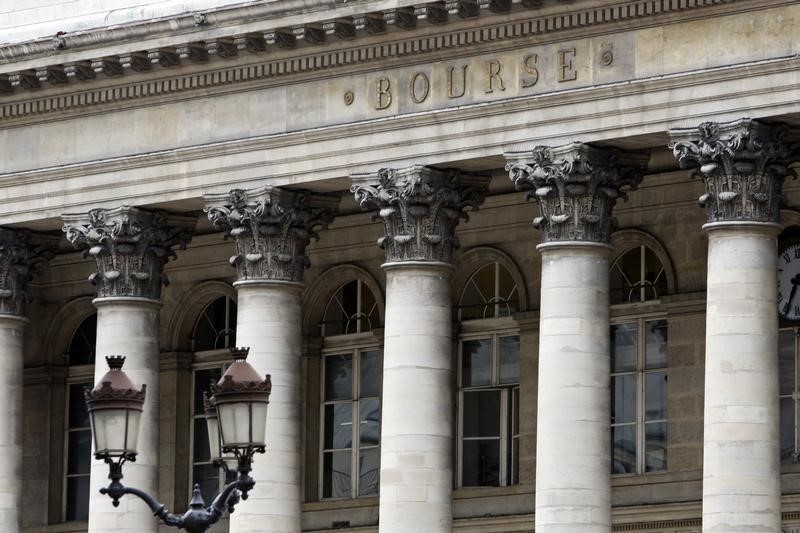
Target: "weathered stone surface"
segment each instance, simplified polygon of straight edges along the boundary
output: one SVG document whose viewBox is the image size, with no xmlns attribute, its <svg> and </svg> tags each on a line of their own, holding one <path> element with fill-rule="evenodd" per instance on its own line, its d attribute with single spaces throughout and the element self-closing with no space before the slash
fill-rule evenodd
<svg viewBox="0 0 800 533">
<path fill-rule="evenodd" d="M 384 222 L 385 235 L 378 240 L 379 246 L 385 250 L 387 263 L 410 261 L 452 262 L 453 250 L 460 245 L 454 231 L 461 219 L 467 218 L 465 211 L 468 207 L 476 210 L 482 202 L 488 185 L 488 178 L 466 175 L 454 170 L 443 170 L 417 165 L 399 170 L 386 168 L 370 174 L 351 174 L 352 185 L 351 190 L 362 209 L 377 209 L 376 218 Z"/>
<path fill-rule="evenodd" d="M 23 230 L 12 230 L 0 228 L 0 314 L 7 314 L 19 316 L 24 316 L 25 304 L 31 297 L 27 283 L 32 279 L 34 270 L 43 263 L 49 260 L 54 256 L 55 246 L 54 238 L 39 244 L 32 240 L 30 232 Z"/>
<path fill-rule="evenodd" d="M 174 247 L 186 248 L 197 218 L 190 216 L 171 215 L 164 211 L 151 211 L 128 206 L 113 209 L 94 209 L 85 215 L 63 215 L 64 224 L 63 229 L 68 240 L 76 247 L 86 249 L 85 255 L 93 257 L 97 265 L 97 272 L 91 275 L 89 280 L 96 285 L 98 297 L 129 296 L 159 299 L 162 286 L 170 283 L 163 270 L 168 260 L 175 256 Z"/>
<path fill-rule="evenodd" d="M 302 282 L 304 269 L 310 264 L 304 250 L 312 238 L 318 238 L 318 232 L 332 221 L 339 202 L 339 195 L 319 195 L 276 188 L 266 186 L 252 190 L 234 189 L 228 193 L 204 195 L 205 210 L 212 224 L 218 228 L 224 228 L 226 237 L 234 237 L 237 253 L 229 259 L 237 269 L 239 280 L 270 280 Z"/>
</svg>

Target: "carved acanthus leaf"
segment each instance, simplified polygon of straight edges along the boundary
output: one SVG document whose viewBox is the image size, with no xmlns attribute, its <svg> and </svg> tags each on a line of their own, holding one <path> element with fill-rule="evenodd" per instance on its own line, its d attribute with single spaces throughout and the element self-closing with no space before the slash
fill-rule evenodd
<svg viewBox="0 0 800 533">
<path fill-rule="evenodd" d="M 90 281 L 96 285 L 98 297 L 126 296 L 159 299 L 162 285 L 169 284 L 163 267 L 171 257 L 175 257 L 174 247 L 185 248 L 190 240 L 197 217 L 173 215 L 163 211 L 150 211 L 128 206 L 123 206 L 115 209 L 92 209 L 88 214 L 63 215 L 64 224 L 63 229 L 68 240 L 77 248 L 85 249 L 84 255 L 94 257 L 98 271 L 90 276 Z"/>
<path fill-rule="evenodd" d="M 460 245 L 454 232 L 459 220 L 468 218 L 465 212 L 467 208 L 477 209 L 484 199 L 489 179 L 485 177 L 465 175 L 453 170 L 440 170 L 418 165 L 400 170 L 383 168 L 376 173 L 350 175 L 353 182 L 351 190 L 362 209 L 376 209 L 376 218 L 384 222 L 385 235 L 379 239 L 378 244 L 385 250 L 387 263 L 410 261 L 430 261 L 452 263 L 453 250 Z"/>
<path fill-rule="evenodd" d="M 302 282 L 304 269 L 310 264 L 304 250 L 312 238 L 318 238 L 318 232 L 326 227 L 332 221 L 339 202 L 339 196 L 313 194 L 301 191 L 291 191 L 267 186 L 252 190 L 234 189 L 227 193 L 205 195 L 205 211 L 214 227 L 224 229 L 227 237 L 234 237 L 237 253 L 229 260 L 237 269 L 239 280 L 269 280 Z"/>
<path fill-rule="evenodd" d="M 669 131 L 672 141 L 670 147 L 682 168 L 691 168 L 691 176 L 703 178 L 706 190 L 699 200 L 701 207 L 706 208 L 708 222 L 727 222 L 736 221 L 777 223 L 780 219 L 780 208 L 786 202 L 782 193 L 784 177 L 796 175 L 789 165 L 798 160 L 798 148 L 784 142 L 785 127 L 778 125 L 769 125 L 748 119 L 742 119 L 726 123 L 704 122 L 696 128 L 677 129 Z"/>
<path fill-rule="evenodd" d="M 0 314 L 24 316 L 26 302 L 31 299 L 28 283 L 32 278 L 36 268 L 48 261 L 54 256 L 57 239 L 49 238 L 41 236 L 37 239 L 32 238 L 31 233 L 26 230 L 15 230 L 0 228 Z"/>
<path fill-rule="evenodd" d="M 640 182 L 647 164 L 648 155 L 624 153 L 608 148 L 595 148 L 578 142 L 559 147 L 536 146 L 533 150 L 521 152 L 510 152 L 506 154 L 507 163 L 506 168 L 517 189 L 527 191 L 526 198 L 534 197 L 538 202 L 541 214 L 534 220 L 534 224 L 542 233 L 542 242 L 581 241 L 607 244 L 616 222 L 613 216 L 613 208 L 618 198 L 627 199 L 624 189 L 635 189 Z"/>
</svg>

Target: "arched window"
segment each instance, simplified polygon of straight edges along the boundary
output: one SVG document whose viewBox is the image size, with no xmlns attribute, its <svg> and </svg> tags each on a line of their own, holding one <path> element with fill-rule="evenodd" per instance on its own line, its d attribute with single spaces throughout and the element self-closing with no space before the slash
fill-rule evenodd
<svg viewBox="0 0 800 533">
<path fill-rule="evenodd" d="M 476 270 L 469 279 L 461 294 L 458 307 L 460 320 L 506 317 L 519 310 L 519 292 L 513 278 L 508 270 L 498 262 L 492 262 Z"/>
<path fill-rule="evenodd" d="M 193 367 L 192 417 L 192 472 L 190 487 L 195 484 L 199 485 L 205 501 L 211 501 L 221 487 L 224 480 L 220 474 L 220 470 L 213 465 L 208 442 L 203 399 L 203 393 L 209 389 L 211 383 L 219 380 L 230 358 L 227 353 L 221 351 L 235 346 L 235 335 L 237 311 L 237 303 L 228 295 L 218 297 L 204 307 L 197 318 L 193 331 L 192 343 L 195 354 L 195 363 Z"/>
<path fill-rule="evenodd" d="M 195 324 L 193 335 L 193 346 L 195 352 L 235 347 L 235 334 L 237 306 L 233 299 L 227 296 L 221 296 L 210 303 L 203 309 Z"/>
<path fill-rule="evenodd" d="M 90 486 L 89 481 L 92 443 L 89 419 L 83 395 L 84 389 L 92 386 L 96 339 L 97 314 L 93 313 L 82 321 L 73 333 L 65 356 L 69 367 L 67 378 L 67 410 L 65 424 L 65 446 L 66 452 L 64 469 L 65 473 L 63 507 L 65 521 L 85 521 L 88 517 Z"/>
<path fill-rule="evenodd" d="M 505 266 L 495 261 L 479 266 L 469 278 L 459 298 L 459 316 L 462 323 L 459 339 L 458 392 L 458 487 L 513 485 L 519 482 L 519 381 L 520 341 L 518 327 L 510 316 L 520 308 L 519 291 L 513 277 Z"/>
<path fill-rule="evenodd" d="M 352 280 L 342 285 L 328 302 L 321 325 L 323 337 L 336 335 L 368 332 L 380 324 L 380 320 L 377 300 L 371 290 L 360 280 Z"/>
<path fill-rule="evenodd" d="M 382 370 L 382 354 L 379 339 L 370 331 L 381 324 L 377 297 L 361 279 L 345 282 L 336 290 L 327 303 L 322 325 L 323 340 L 322 379 L 320 466 L 320 497 L 324 499 L 361 497 L 377 495 L 379 483 Z"/>
<path fill-rule="evenodd" d="M 668 286 L 666 269 L 652 249 L 645 245 L 641 245 L 630 249 L 619 255 L 613 263 L 610 270 L 610 304 L 615 304 L 641 302 L 660 299 L 661 295 L 666 294 Z"/>
</svg>

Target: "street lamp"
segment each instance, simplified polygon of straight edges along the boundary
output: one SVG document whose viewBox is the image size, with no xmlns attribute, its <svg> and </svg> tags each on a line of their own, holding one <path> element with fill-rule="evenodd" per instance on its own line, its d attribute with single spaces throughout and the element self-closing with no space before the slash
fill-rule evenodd
<svg viewBox="0 0 800 533">
<path fill-rule="evenodd" d="M 162 520 L 166 525 L 183 529 L 190 533 L 206 533 L 222 516 L 226 509 L 231 514 L 240 497 L 245 500 L 255 483 L 251 475 L 253 454 L 265 452 L 266 413 L 271 387 L 270 375 L 263 379 L 246 360 L 249 348 L 237 348 L 230 350 L 234 360 L 218 383 L 211 387 L 212 396 L 206 403 L 210 447 L 216 459 L 215 464 L 226 469 L 226 484 L 210 506 L 206 507 L 197 484 L 194 488 L 188 511 L 180 516 L 168 512 L 165 506 L 143 491 L 122 485 L 122 464 L 136 460 L 139 427 L 146 391 L 145 384 L 139 391 L 122 369 L 125 359 L 122 355 L 105 357 L 110 369 L 92 390 L 86 390 L 85 394 L 95 446 L 95 458 L 104 460 L 109 466 L 110 485 L 99 490 L 103 494 L 107 494 L 115 507 L 119 505 L 119 499 L 126 494 L 137 496 L 148 505 L 156 517 Z"/>
</svg>

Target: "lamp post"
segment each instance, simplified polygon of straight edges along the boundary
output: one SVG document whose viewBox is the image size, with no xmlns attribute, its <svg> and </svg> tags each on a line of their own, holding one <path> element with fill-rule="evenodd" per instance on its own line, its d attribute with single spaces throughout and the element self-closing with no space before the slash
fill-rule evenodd
<svg viewBox="0 0 800 533">
<path fill-rule="evenodd" d="M 104 460 L 109 466 L 110 485 L 99 490 L 111 498 L 115 507 L 119 505 L 119 499 L 126 494 L 137 496 L 147 504 L 156 516 L 169 526 L 183 529 L 190 533 L 206 533 L 223 515 L 226 510 L 231 514 L 240 497 L 245 500 L 255 483 L 251 475 L 253 454 L 265 452 L 266 416 L 271 383 L 269 374 L 263 380 L 246 359 L 249 348 L 236 348 L 231 350 L 234 360 L 218 383 L 211 387 L 212 397 L 207 398 L 206 411 L 209 442 L 216 465 L 226 470 L 226 484 L 210 506 L 206 507 L 198 486 L 194 488 L 188 511 L 182 515 L 172 514 L 152 496 L 136 488 L 121 484 L 123 463 L 136 460 L 140 417 L 145 399 L 146 385 L 139 390 L 122 370 L 125 358 L 121 356 L 105 357 L 110 369 L 92 390 L 85 391 L 95 449 L 95 458 Z"/>
</svg>

